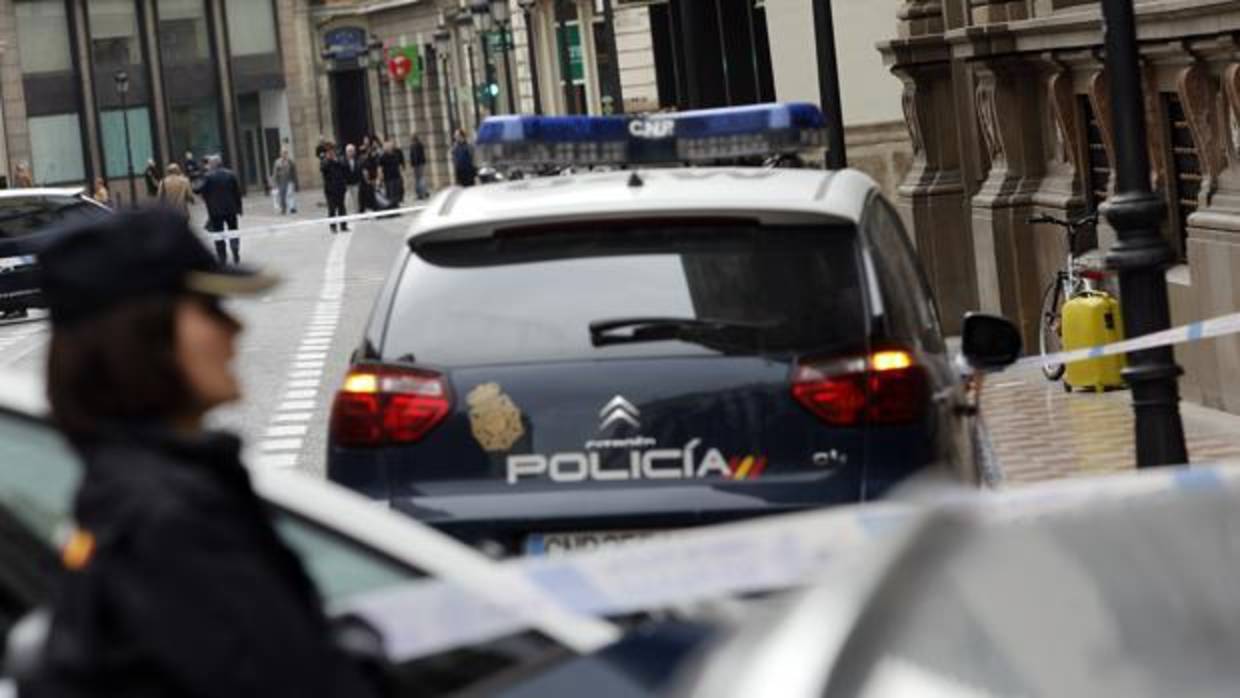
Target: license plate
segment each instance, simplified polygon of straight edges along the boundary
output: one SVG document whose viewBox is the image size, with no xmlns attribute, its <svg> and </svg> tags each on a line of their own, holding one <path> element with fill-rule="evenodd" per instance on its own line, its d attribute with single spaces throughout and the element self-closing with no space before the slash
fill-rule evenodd
<svg viewBox="0 0 1240 698">
<path fill-rule="evenodd" d="M 36 258 L 30 255 L 25 256 L 11 257 L 0 258 L 0 271 L 9 271 L 18 268 L 35 264 Z"/>
<path fill-rule="evenodd" d="M 531 534 L 526 537 L 524 549 L 526 555 L 537 556 L 545 555 L 552 556 L 575 552 L 625 545 L 666 534 L 666 531 L 652 530 L 631 530 L 629 531 L 601 531 L 538 533 Z"/>
</svg>

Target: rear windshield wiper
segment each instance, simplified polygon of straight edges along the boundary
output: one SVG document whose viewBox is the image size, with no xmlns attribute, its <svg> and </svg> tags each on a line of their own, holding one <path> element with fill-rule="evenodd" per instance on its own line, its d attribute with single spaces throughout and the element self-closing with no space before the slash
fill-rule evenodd
<svg viewBox="0 0 1240 698">
<path fill-rule="evenodd" d="M 598 320 L 589 323 L 591 342 L 595 346 L 674 340 L 688 341 L 714 347 L 755 348 L 761 332 L 778 327 L 779 321 L 760 323 L 744 323 L 698 318 L 650 317 L 632 317 Z"/>
</svg>

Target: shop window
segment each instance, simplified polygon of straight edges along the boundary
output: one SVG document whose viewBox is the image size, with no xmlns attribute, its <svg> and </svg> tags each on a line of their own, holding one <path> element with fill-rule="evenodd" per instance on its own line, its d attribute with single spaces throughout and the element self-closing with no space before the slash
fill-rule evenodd
<svg viewBox="0 0 1240 698">
<path fill-rule="evenodd" d="M 129 136 L 134 173 L 139 174 L 144 170 L 148 159 L 153 158 L 154 154 L 149 111 L 146 107 L 138 107 L 125 110 L 109 110 L 101 113 L 101 132 L 106 160 L 106 177 L 111 178 L 120 178 L 129 176 L 129 162 L 125 152 L 126 135 L 125 130 L 125 117 L 127 111 Z"/>
<path fill-rule="evenodd" d="M 219 112 L 218 82 L 212 54 L 206 0 L 158 0 L 158 38 L 163 74 L 171 151 L 169 159 L 178 160 L 187 152 L 192 152 L 198 157 L 223 151 Z"/>
<path fill-rule="evenodd" d="M 49 185 L 84 182 L 86 178 L 80 119 L 78 113 L 32 117 L 27 120 L 31 144 L 31 163 L 35 182 L 40 185 Z"/>
<path fill-rule="evenodd" d="M 17 51 L 22 72 L 22 82 L 31 147 L 30 162 L 35 183 L 43 185 L 79 183 L 85 180 L 85 159 L 79 109 L 80 84 L 77 78 L 71 44 L 72 27 L 64 0 L 24 0 L 14 4 L 17 26 Z"/>
<path fill-rule="evenodd" d="M 1174 237 L 1172 244 L 1183 259 L 1186 248 L 1188 217 L 1198 209 L 1198 198 L 1202 182 L 1202 171 L 1199 155 L 1181 102 L 1177 93 L 1162 93 L 1168 131 L 1168 143 L 1171 149 L 1171 205 L 1170 215 Z"/>
</svg>

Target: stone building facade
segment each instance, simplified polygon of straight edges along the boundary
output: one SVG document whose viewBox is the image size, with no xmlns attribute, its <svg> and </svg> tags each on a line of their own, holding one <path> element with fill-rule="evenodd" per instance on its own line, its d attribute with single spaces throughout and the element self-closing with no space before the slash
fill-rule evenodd
<svg viewBox="0 0 1240 698">
<path fill-rule="evenodd" d="M 1036 350 L 1039 314 L 1045 290 L 1065 261 L 1066 241 L 1060 228 L 1029 224 L 1033 215 L 1077 216 L 1097 209 L 1113 192 L 1114 149 L 1099 3 L 1095 0 L 907 0 L 899 10 L 898 38 L 879 45 L 886 62 L 904 84 L 903 111 L 915 154 L 913 168 L 900 186 L 898 199 L 949 319 L 972 307 L 1002 313 L 1020 324 L 1028 347 Z M 1240 284 L 1233 281 L 1240 264 L 1240 47 L 1235 38 L 1240 27 L 1240 3 L 1228 0 L 1135 0 L 1143 68 L 1152 184 L 1166 201 L 1169 214 L 1162 231 L 1179 256 L 1179 264 L 1166 270 L 1175 325 L 1234 311 L 1240 306 Z M 1227 338 L 1177 347 L 1177 360 L 1186 370 L 1181 390 L 1188 399 L 1240 413 L 1240 338 Z M 1083 246 L 1104 254 L 1116 238 L 1105 223 Z"/>
</svg>

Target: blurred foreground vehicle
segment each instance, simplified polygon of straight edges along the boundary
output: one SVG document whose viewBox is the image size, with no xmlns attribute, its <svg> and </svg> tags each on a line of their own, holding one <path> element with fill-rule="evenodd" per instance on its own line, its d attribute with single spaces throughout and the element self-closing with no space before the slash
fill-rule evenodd
<svg viewBox="0 0 1240 698">
<path fill-rule="evenodd" d="M 44 189 L 16 189 L 0 191 L 0 319 L 24 317 L 29 309 L 44 307 L 38 279 L 38 267 L 35 251 L 40 243 L 40 234 L 59 223 L 72 219 L 108 215 L 111 210 L 87 196 L 83 190 L 72 188 L 48 188 Z"/>
<path fill-rule="evenodd" d="M 271 507 L 278 531 L 303 561 L 335 622 L 339 643 L 370 670 L 384 675 L 393 696 L 430 696 L 448 693 L 544 656 L 557 656 L 570 649 L 591 649 L 616 637 L 614 628 L 608 623 L 561 611 L 558 605 L 541 597 L 536 589 L 499 584 L 490 574 L 494 564 L 458 542 L 396 514 L 379 509 L 355 495 L 315 478 L 294 473 L 252 472 L 255 490 Z M 83 466 L 54 429 L 40 417 L 45 411 L 41 381 L 0 371 L 0 667 L 0 696 L 12 696 L 11 677 L 37 672 L 47 620 L 40 610 L 61 568 L 59 549 L 68 526 L 73 495 Z M 506 636 L 441 655 L 395 658 L 385 652 L 385 639 L 362 619 L 335 611 L 360 595 L 396 588 L 430 576 L 456 579 L 476 604 L 505 603 L 527 596 L 526 604 L 540 610 Z"/>
<path fill-rule="evenodd" d="M 972 485 L 984 481 L 975 413 L 942 333 L 935 302 L 899 217 L 871 180 L 860 172 L 721 166 L 822 147 L 823 116 L 808 104 L 772 104 L 648 117 L 492 117 L 479 130 L 478 149 L 484 162 L 539 168 L 567 164 L 628 170 L 533 178 L 445 191 L 418 218 L 385 283 L 332 410 L 327 460 L 328 478 L 468 541 L 509 553 L 543 554 L 600 546 L 677 528 L 874 499 L 910 475 L 935 470 Z M 999 356 L 1011 362 L 1020 354 L 1015 330 Z"/>
</svg>

